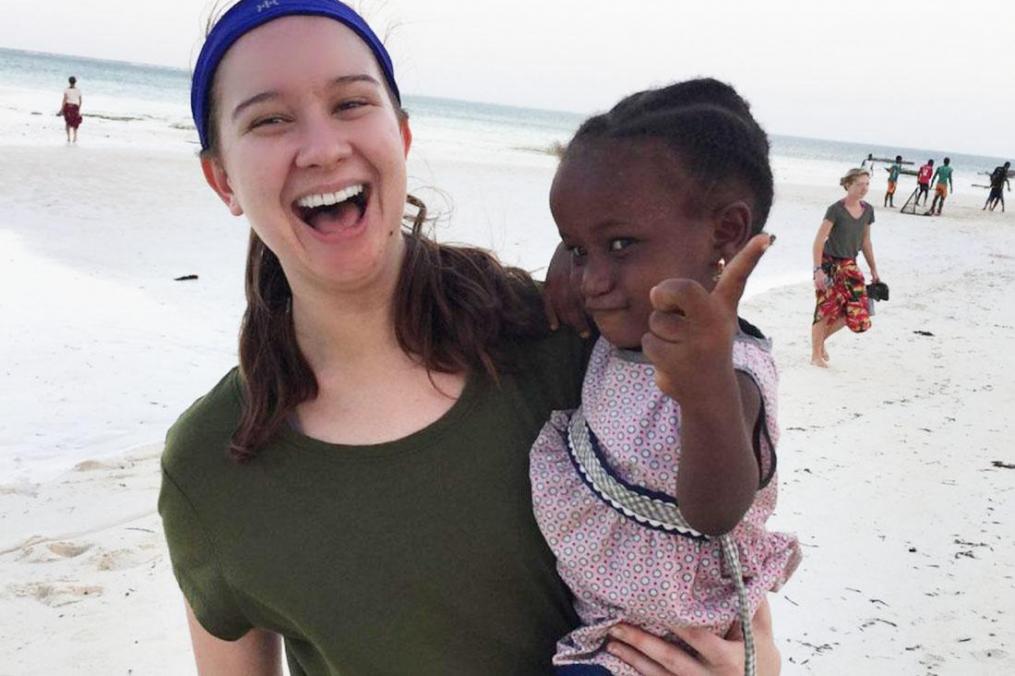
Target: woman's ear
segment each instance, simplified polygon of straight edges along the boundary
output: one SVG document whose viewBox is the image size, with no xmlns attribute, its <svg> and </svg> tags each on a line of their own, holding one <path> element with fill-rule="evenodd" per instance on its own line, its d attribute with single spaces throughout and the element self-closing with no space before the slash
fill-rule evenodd
<svg viewBox="0 0 1015 676">
<path fill-rule="evenodd" d="M 213 157 L 201 157 L 200 161 L 203 173 L 208 184 L 226 205 L 234 216 L 239 216 L 243 214 L 243 210 L 232 188 L 226 171 L 217 158 Z"/>
<path fill-rule="evenodd" d="M 721 258 L 728 261 L 741 249 L 752 236 L 752 225 L 753 215 L 750 207 L 746 202 L 739 200 L 725 206 L 717 213 L 714 232 L 715 246 Z"/>
</svg>

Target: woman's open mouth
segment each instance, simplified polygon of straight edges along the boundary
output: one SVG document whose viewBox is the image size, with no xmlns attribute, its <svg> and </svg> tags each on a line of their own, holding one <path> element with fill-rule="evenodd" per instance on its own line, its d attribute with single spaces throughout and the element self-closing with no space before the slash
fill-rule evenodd
<svg viewBox="0 0 1015 676">
<path fill-rule="evenodd" d="M 334 192 L 308 194 L 295 201 L 293 208 L 298 217 L 317 232 L 324 234 L 337 233 L 357 226 L 365 213 L 369 198 L 369 186 L 362 184 L 356 184 Z"/>
</svg>

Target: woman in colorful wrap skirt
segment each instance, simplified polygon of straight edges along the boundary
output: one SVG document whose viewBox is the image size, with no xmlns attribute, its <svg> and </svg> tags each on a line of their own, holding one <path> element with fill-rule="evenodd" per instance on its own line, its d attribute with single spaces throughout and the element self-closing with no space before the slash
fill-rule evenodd
<svg viewBox="0 0 1015 676">
<path fill-rule="evenodd" d="M 829 206 L 817 233 L 813 247 L 813 279 L 816 291 L 816 303 L 812 326 L 812 364 L 827 369 L 829 358 L 825 343 L 828 337 L 845 326 L 855 333 L 865 332 L 871 325 L 864 276 L 856 261 L 857 252 L 862 251 L 869 267 L 873 282 L 879 280 L 870 233 L 870 229 L 875 220 L 873 206 L 863 201 L 869 189 L 870 177 L 867 169 L 850 169 L 840 182 L 846 193 L 846 197 Z"/>
<path fill-rule="evenodd" d="M 80 112 L 82 101 L 81 90 L 76 87 L 76 78 L 72 76 L 68 79 L 69 87 L 64 91 L 60 114 L 64 118 L 67 137 L 68 142 L 76 142 L 77 138 L 77 130 L 82 120 Z"/>
</svg>

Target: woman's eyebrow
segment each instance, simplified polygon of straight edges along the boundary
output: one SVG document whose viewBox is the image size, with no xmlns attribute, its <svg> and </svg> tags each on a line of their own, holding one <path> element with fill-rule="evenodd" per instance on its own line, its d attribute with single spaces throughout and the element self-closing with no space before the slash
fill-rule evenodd
<svg viewBox="0 0 1015 676">
<path fill-rule="evenodd" d="M 243 101 L 235 107 L 231 116 L 234 121 L 238 118 L 242 111 L 247 108 L 260 102 L 277 98 L 280 96 L 279 92 L 273 90 L 271 91 L 262 92 Z"/>
<path fill-rule="evenodd" d="M 279 97 L 280 93 L 274 90 L 259 93 L 239 103 L 234 109 L 231 117 L 235 121 L 244 109 L 261 102 Z M 346 75 L 337 77 L 330 82 L 331 86 L 341 85 L 353 82 L 367 82 L 380 86 L 379 80 L 368 74 L 355 74 L 353 75 Z"/>
</svg>

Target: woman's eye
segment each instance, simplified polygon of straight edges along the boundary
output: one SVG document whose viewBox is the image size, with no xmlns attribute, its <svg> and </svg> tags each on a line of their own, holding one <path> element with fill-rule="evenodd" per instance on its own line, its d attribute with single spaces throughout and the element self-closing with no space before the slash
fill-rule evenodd
<svg viewBox="0 0 1015 676">
<path fill-rule="evenodd" d="M 609 250 L 613 252 L 620 251 L 626 248 L 632 244 L 633 240 L 629 238 L 618 238 L 610 241 L 609 244 Z"/>
<path fill-rule="evenodd" d="M 279 124 L 285 121 L 285 118 L 279 115 L 271 115 L 255 119 L 250 126 L 251 129 Z"/>
<path fill-rule="evenodd" d="M 356 109 L 367 105 L 369 103 L 364 99 L 352 99 L 348 100 L 345 100 L 339 103 L 336 107 L 336 111 L 342 112 Z"/>
<path fill-rule="evenodd" d="M 576 261 L 583 259 L 586 254 L 586 252 L 584 248 L 577 246 L 571 246 L 567 248 L 571 254 L 572 258 Z"/>
</svg>

